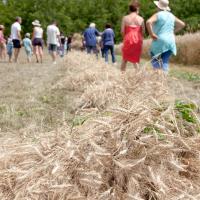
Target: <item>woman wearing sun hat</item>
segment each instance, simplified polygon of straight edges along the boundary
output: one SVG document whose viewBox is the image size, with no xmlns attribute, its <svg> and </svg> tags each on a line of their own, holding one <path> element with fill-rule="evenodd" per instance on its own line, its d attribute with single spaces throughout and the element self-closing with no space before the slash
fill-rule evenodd
<svg viewBox="0 0 200 200">
<path fill-rule="evenodd" d="M 158 8 L 158 12 L 148 19 L 147 24 L 147 28 L 150 35 L 153 40 L 152 44 L 151 45 L 150 51 L 152 58 L 152 64 L 155 70 L 156 69 L 161 69 L 165 71 L 166 72 L 168 72 L 169 66 L 169 62 L 170 58 L 172 55 L 176 55 L 177 52 L 175 40 L 175 33 L 179 31 L 184 28 L 185 24 L 185 23 L 176 17 L 170 12 L 169 1 L 167 0 L 161 0 L 157 1 L 154 1 L 154 3 L 157 7 Z"/>
<path fill-rule="evenodd" d="M 41 62 L 42 64 L 43 56 L 43 28 L 42 30 L 41 25 L 39 21 L 37 20 L 36 20 L 32 22 L 33 27 L 34 25 L 32 37 L 32 41 L 34 49 L 34 53 L 36 57 L 36 61 L 37 63 Z"/>
</svg>

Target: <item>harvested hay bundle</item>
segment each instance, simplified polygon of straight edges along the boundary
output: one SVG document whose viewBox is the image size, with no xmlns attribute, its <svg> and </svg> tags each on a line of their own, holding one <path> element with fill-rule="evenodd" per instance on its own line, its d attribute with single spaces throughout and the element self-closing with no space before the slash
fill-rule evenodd
<svg viewBox="0 0 200 200">
<path fill-rule="evenodd" d="M 8 139 L 1 136 L 0 159 L 0 199 L 57 199 L 61 200 L 68 199 L 84 200 L 89 199 L 110 200 L 139 199 L 143 200 L 192 199 L 200 200 L 200 164 L 199 155 L 200 151 L 198 131 L 199 127 L 198 119 L 195 115 L 195 108 L 191 105 L 180 102 L 176 103 L 167 101 L 168 97 L 166 83 L 163 78 L 151 72 L 147 73 L 141 71 L 135 72 L 131 71 L 123 76 L 115 69 L 110 66 L 105 66 L 100 62 L 95 62 L 94 58 L 90 58 L 86 55 L 74 52 L 67 62 L 69 75 L 55 87 L 62 87 L 74 79 L 74 90 L 81 88 L 80 104 L 76 112 L 76 117 L 82 118 L 87 117 L 80 124 L 76 124 L 72 127 L 63 127 L 59 130 L 51 133 L 38 135 L 34 142 L 22 142 L 16 138 Z M 188 113 L 194 123 L 181 114 Z M 82 62 L 77 61 L 77 57 L 81 58 Z M 78 80 L 78 73 L 81 73 Z"/>
<path fill-rule="evenodd" d="M 77 33 L 76 32 L 73 36 L 73 40 L 71 46 L 73 49 L 78 50 L 82 50 L 82 46 L 83 46 L 82 42 L 82 38 L 81 34 Z"/>
</svg>

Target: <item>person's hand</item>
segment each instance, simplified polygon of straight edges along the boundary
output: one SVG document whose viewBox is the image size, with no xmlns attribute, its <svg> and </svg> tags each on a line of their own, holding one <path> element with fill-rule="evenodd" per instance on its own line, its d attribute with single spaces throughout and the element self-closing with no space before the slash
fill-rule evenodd
<svg viewBox="0 0 200 200">
<path fill-rule="evenodd" d="M 158 38 L 158 36 L 157 35 L 153 33 L 151 36 L 151 37 L 153 40 L 157 40 Z"/>
</svg>

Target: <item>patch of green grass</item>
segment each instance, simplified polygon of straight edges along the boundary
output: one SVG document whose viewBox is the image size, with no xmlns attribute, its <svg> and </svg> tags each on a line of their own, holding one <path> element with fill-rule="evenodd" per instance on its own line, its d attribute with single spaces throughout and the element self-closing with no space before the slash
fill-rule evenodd
<svg viewBox="0 0 200 200">
<path fill-rule="evenodd" d="M 121 63 L 122 59 L 122 56 L 120 55 L 116 55 L 116 59 L 118 63 Z"/>
<path fill-rule="evenodd" d="M 45 95 L 44 95 L 39 98 L 42 103 L 44 103 L 49 104 L 50 102 L 51 101 L 49 96 Z"/>
<path fill-rule="evenodd" d="M 108 111 L 106 111 L 102 113 L 102 116 L 108 117 L 113 115 L 113 113 Z"/>
<path fill-rule="evenodd" d="M 72 122 L 72 127 L 84 125 L 82 124 L 86 123 L 84 122 L 88 120 L 88 117 L 82 116 L 75 116 L 75 117 Z"/>
<path fill-rule="evenodd" d="M 191 81 L 195 82 L 200 81 L 200 74 L 196 73 L 189 72 L 177 70 L 173 70 L 173 68 L 170 72 L 170 76 L 180 79 L 185 79 L 183 80 Z"/>
<path fill-rule="evenodd" d="M 18 110 L 14 113 L 18 116 L 21 117 L 29 117 L 30 115 L 30 113 L 26 110 Z"/>
<path fill-rule="evenodd" d="M 6 113 L 7 110 L 5 105 L 0 105 L 0 114 L 2 114 Z"/>
<path fill-rule="evenodd" d="M 192 103 L 186 103 L 182 101 L 178 100 L 175 103 L 175 107 L 178 112 L 180 113 L 182 118 L 186 121 L 191 123 L 195 123 L 197 122 L 196 118 L 193 114 L 193 112 L 196 108 L 196 105 Z"/>
<path fill-rule="evenodd" d="M 164 135 L 158 128 L 153 125 L 148 125 L 150 126 L 145 127 L 143 131 L 144 133 L 150 135 L 148 134 L 152 134 L 156 133 L 157 136 L 159 140 L 165 140 L 165 136 Z"/>
<path fill-rule="evenodd" d="M 152 126 L 148 126 L 144 128 L 144 132 L 145 134 L 149 134 L 153 132 L 154 128 Z"/>
</svg>

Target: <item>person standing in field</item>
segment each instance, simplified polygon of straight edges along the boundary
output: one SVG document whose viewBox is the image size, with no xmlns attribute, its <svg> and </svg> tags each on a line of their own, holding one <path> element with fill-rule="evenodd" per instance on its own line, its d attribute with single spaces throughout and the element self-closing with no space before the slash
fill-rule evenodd
<svg viewBox="0 0 200 200">
<path fill-rule="evenodd" d="M 136 67 L 134 68 L 139 68 L 139 66 L 142 50 L 143 39 L 143 35 L 145 31 L 144 19 L 140 16 L 139 15 L 139 9 L 140 5 L 138 1 L 133 1 L 129 6 L 129 8 L 130 14 L 126 16 L 123 17 L 121 27 L 121 33 L 123 37 L 122 57 L 122 61 L 121 68 L 122 71 L 125 71 L 126 69 L 127 62 L 131 62 Z"/>
<path fill-rule="evenodd" d="M 108 63 L 108 57 L 109 51 L 110 51 L 112 58 L 112 63 L 115 63 L 116 62 L 114 48 L 114 43 L 115 35 L 113 29 L 112 29 L 110 24 L 106 24 L 104 32 L 102 34 L 103 50 L 104 52 L 105 62 Z"/>
<path fill-rule="evenodd" d="M 54 64 L 56 64 L 57 50 L 58 41 L 60 41 L 59 36 L 60 36 L 60 32 L 58 26 L 57 28 L 57 24 L 54 20 L 52 23 L 52 24 L 47 27 L 47 40 L 49 51 L 52 57 L 53 63 Z"/>
<path fill-rule="evenodd" d="M 150 51 L 152 58 L 152 64 L 154 69 L 161 69 L 165 72 L 168 72 L 169 68 L 169 63 L 170 57 L 173 55 L 171 54 L 176 55 L 177 52 L 175 40 L 175 36 L 174 32 L 178 32 L 179 31 L 185 27 L 185 23 L 173 15 L 170 11 L 169 5 L 169 1 L 167 0 L 161 0 L 153 2 L 157 6 L 158 12 L 148 19 L 147 23 L 147 28 L 150 35 L 153 40 L 152 44 L 151 45 Z"/>
<path fill-rule="evenodd" d="M 67 45 L 68 41 L 68 37 L 65 37 L 65 45 L 64 43 L 65 55 L 67 52 L 68 46 Z"/>
<path fill-rule="evenodd" d="M 91 23 L 89 27 L 90 28 L 88 28 L 85 30 L 83 36 L 84 34 L 84 38 L 86 43 L 86 49 L 88 54 L 89 54 L 93 53 L 97 55 L 97 39 L 96 37 L 100 35 L 99 31 L 95 28 L 97 26 L 93 23 Z"/>
<path fill-rule="evenodd" d="M 32 51 L 33 49 L 32 45 L 32 42 L 30 38 L 30 33 L 26 33 L 24 40 L 23 38 L 23 43 L 22 41 L 27 57 L 28 64 L 29 63 L 31 62 Z"/>
<path fill-rule="evenodd" d="M 4 62 L 6 59 L 6 41 L 4 37 L 4 31 L 5 27 L 2 25 L 0 25 L 0 57 Z"/>
<path fill-rule="evenodd" d="M 35 57 L 36 55 L 36 62 L 39 63 L 39 62 L 42 63 L 43 61 L 43 28 L 42 30 L 41 25 L 39 21 L 37 20 L 36 20 L 32 22 L 33 27 L 34 25 L 32 36 L 32 41 Z"/>
<path fill-rule="evenodd" d="M 71 51 L 72 37 L 73 36 L 69 35 L 67 41 L 67 52 Z"/>
<path fill-rule="evenodd" d="M 16 17 L 16 19 L 14 23 L 12 24 L 11 29 L 11 36 L 13 41 L 14 51 L 14 62 L 17 62 L 18 61 L 18 57 L 20 52 L 21 46 L 21 25 L 22 21 L 21 17 Z"/>
<path fill-rule="evenodd" d="M 66 40 L 65 42 L 65 37 L 63 32 L 61 32 L 60 37 L 60 56 L 63 57 L 64 57 L 65 53 L 65 44 Z"/>
<path fill-rule="evenodd" d="M 6 45 L 7 51 L 7 52 L 9 59 L 9 63 L 13 62 L 12 61 L 11 58 L 12 60 L 13 48 L 13 42 L 11 37 L 12 36 L 8 37 L 7 42 L 7 47 Z"/>
</svg>

